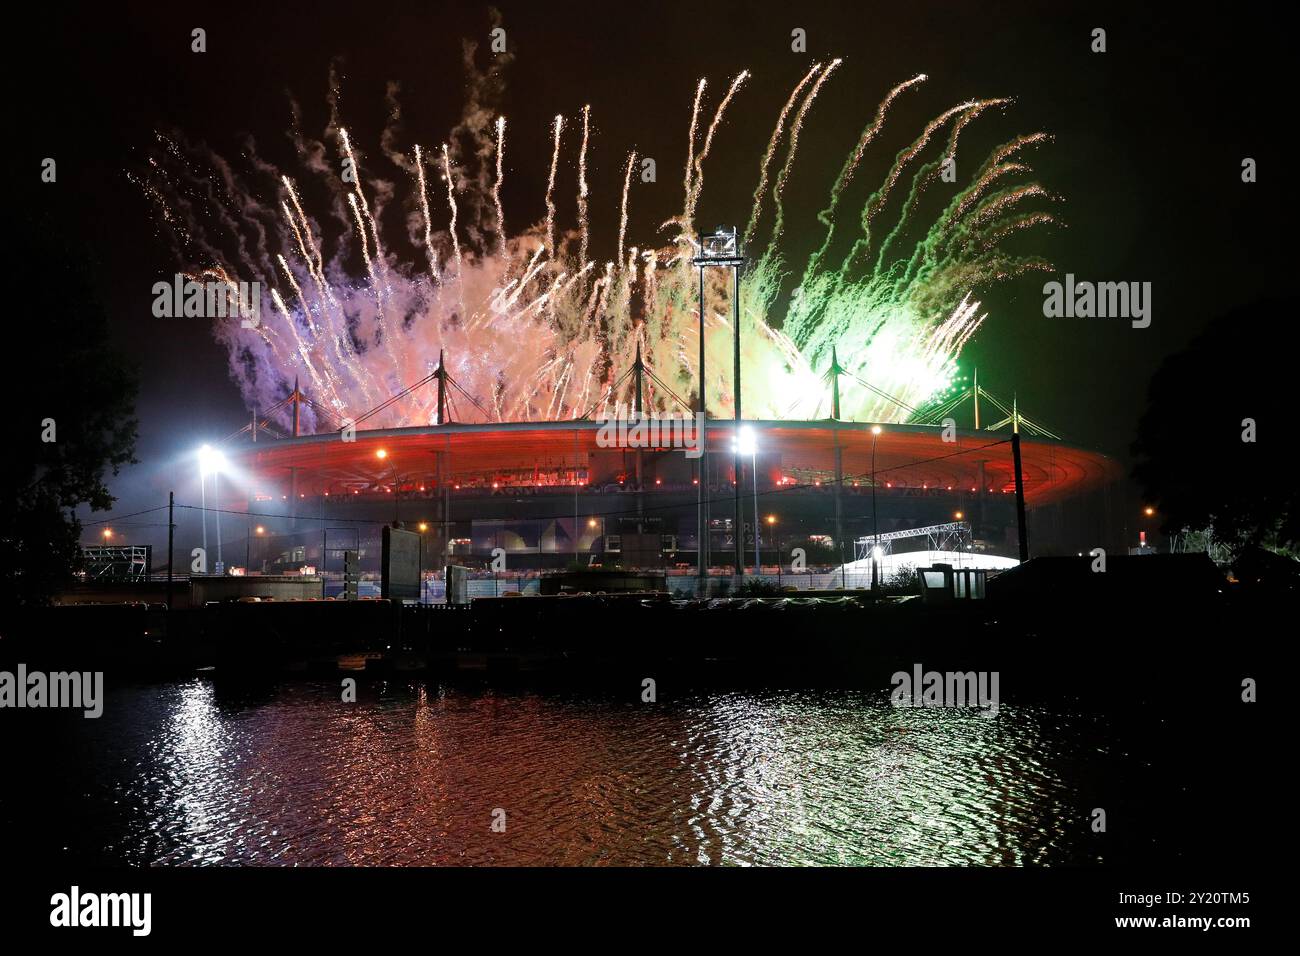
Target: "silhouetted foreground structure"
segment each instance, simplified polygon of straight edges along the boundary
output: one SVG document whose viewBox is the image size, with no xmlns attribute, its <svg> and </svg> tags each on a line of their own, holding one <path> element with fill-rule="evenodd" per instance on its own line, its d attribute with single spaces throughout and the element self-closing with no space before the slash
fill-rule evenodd
<svg viewBox="0 0 1300 956">
<path fill-rule="evenodd" d="M 1202 555 L 1110 559 L 1105 573 L 1091 571 L 1089 559 L 1036 559 L 989 582 L 987 599 L 929 607 L 918 599 L 851 596 L 676 601 L 664 593 L 484 598 L 467 605 L 407 605 L 383 600 L 222 603 L 168 612 L 159 605 L 89 605 L 35 609 L 5 627 L 0 659 L 54 667 L 105 670 L 112 681 L 212 667 L 218 675 L 265 678 L 288 672 L 335 674 L 344 669 L 566 680 L 591 676 L 606 681 L 670 674 L 689 680 L 812 682 L 883 688 L 891 671 L 921 662 L 948 670 L 1000 671 L 1010 693 L 1030 694 L 1067 687 L 1110 686 L 1124 675 L 1158 668 L 1162 684 L 1175 683 L 1191 656 L 1246 662 L 1265 642 L 1251 640 L 1275 609 L 1234 589 Z M 1234 683 L 1241 668 L 1216 669 L 1216 680 Z"/>
</svg>

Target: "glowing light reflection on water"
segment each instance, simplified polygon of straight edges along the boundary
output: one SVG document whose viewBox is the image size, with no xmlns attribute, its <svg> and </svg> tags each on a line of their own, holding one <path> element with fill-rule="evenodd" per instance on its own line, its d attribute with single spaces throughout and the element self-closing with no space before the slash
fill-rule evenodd
<svg viewBox="0 0 1300 956">
<path fill-rule="evenodd" d="M 116 691 L 103 718 L 74 728 L 89 752 L 107 754 L 81 769 L 96 783 L 78 799 L 105 858 L 142 864 L 636 864 L 989 865 L 1097 862 L 1099 842 L 1090 840 L 1081 788 L 1114 771 L 1114 753 L 1093 718 L 1004 704 L 995 718 L 979 711 L 894 709 L 882 695 L 846 692 L 710 693 L 653 705 L 575 695 L 455 690 L 421 682 L 369 683 L 362 678 L 359 703 L 342 704 L 336 683 L 290 683 L 259 691 L 227 691 L 204 680 Z M 98 819 L 106 790 L 120 809 L 111 820 Z M 506 810 L 506 832 L 492 832 L 493 810 Z"/>
</svg>

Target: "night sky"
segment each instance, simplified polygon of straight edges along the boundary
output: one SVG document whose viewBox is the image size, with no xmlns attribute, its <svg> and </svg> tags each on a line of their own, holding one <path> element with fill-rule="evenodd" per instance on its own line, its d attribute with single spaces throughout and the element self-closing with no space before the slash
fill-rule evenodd
<svg viewBox="0 0 1300 956">
<path fill-rule="evenodd" d="M 634 186 L 630 245 L 663 239 L 653 228 L 678 210 L 694 82 L 707 75 L 714 95 L 742 68 L 754 77 L 734 102 L 708 162 L 699 226 L 747 220 L 760 156 L 785 97 L 814 59 L 845 58 L 808 117 L 786 203 L 790 239 L 805 250 L 822 235 L 814 219 L 845 156 L 886 90 L 920 71 L 931 79 L 891 113 L 888 137 L 868 154 L 858 179 L 877 184 L 895 152 L 941 111 L 971 97 L 1011 96 L 1015 105 L 981 117 L 963 133 L 962 150 L 972 166 L 1016 133 L 1049 132 L 1056 141 L 1030 154 L 1036 180 L 1065 199 L 1055 210 L 1062 223 L 1016 242 L 1084 280 L 1152 282 L 1154 322 L 1144 331 L 1118 320 L 1044 318 L 1040 273 L 983 292 L 988 319 L 961 358 L 995 394 L 1018 393 L 1024 408 L 1069 439 L 1127 459 L 1150 375 L 1218 314 L 1283 292 L 1293 280 L 1279 237 L 1291 213 L 1280 133 L 1294 111 L 1282 108 L 1285 35 L 1264 29 L 1256 16 L 1123 11 L 1092 4 L 1061 14 L 1057 4 L 951 4 L 627 3 L 584 6 L 498 3 L 514 57 L 499 108 L 508 118 L 506 220 L 518 226 L 543 217 L 551 118 L 591 103 L 594 131 L 589 159 L 594 257 L 613 255 L 623 162 L 630 148 L 658 160 L 659 182 Z M 181 454 L 239 428 L 248 416 L 206 322 L 153 318 L 151 286 L 178 270 L 140 192 L 126 177 L 146 160 L 156 128 L 206 143 L 238 166 L 245 136 L 255 139 L 259 155 L 298 175 L 289 139 L 289 94 L 302 106 L 306 133 L 322 137 L 330 63 L 340 64 L 343 115 L 367 174 L 393 180 L 404 199 L 407 180 L 378 150 L 386 81 L 400 82 L 404 127 L 399 148 L 436 147 L 460 118 L 465 92 L 460 41 L 488 39 L 488 7 L 473 4 L 130 5 L 124 13 L 54 11 L 10 39 L 11 99 L 11 179 L 26 202 L 86 254 L 119 346 L 141 367 L 139 464 L 117 479 L 118 513 L 165 503 L 168 488 L 192 500 L 193 466 Z M 558 193 L 561 223 L 572 221 L 576 149 L 565 150 Z M 387 245 L 404 259 L 414 258 L 399 215 L 385 222 Z M 1225 361 L 1248 361 L 1266 330 L 1243 330 L 1243 351 Z M 58 184 L 39 183 L 39 163 L 45 155 L 58 158 Z M 207 29 L 208 53 L 190 52 L 190 30 Z M 1242 184 L 1241 160 L 1257 159 L 1260 182 Z M 1108 52 L 1090 52 L 1092 28 L 1107 29 Z M 790 52 L 790 31 L 807 30 L 808 53 Z"/>
</svg>

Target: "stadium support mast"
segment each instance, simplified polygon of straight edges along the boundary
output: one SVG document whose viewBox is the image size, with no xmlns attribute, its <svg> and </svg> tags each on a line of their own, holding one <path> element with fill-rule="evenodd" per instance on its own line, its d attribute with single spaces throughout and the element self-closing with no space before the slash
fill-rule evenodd
<svg viewBox="0 0 1300 956">
<path fill-rule="evenodd" d="M 842 495 L 843 473 L 842 448 L 839 440 L 838 427 L 833 427 L 835 476 L 834 500 L 835 534 L 835 545 L 840 554 L 842 587 L 846 587 L 846 578 L 844 552 L 845 542 L 843 532 L 842 509 Z M 836 346 L 832 345 L 832 361 L 830 371 L 832 391 L 832 420 L 837 423 L 841 420 L 839 378 L 842 370 L 838 362 Z"/>
<path fill-rule="evenodd" d="M 447 379 L 447 374 L 445 365 L 444 350 L 440 348 L 438 369 L 436 373 L 437 377 L 437 405 L 438 425 L 448 424 L 446 413 L 447 407 L 447 395 L 446 391 Z"/>
<path fill-rule="evenodd" d="M 1014 480 L 1017 515 L 1019 558 L 1022 563 L 1029 561 L 1029 554 L 1023 481 L 1019 427 L 1018 400 L 1013 393 L 1013 407 L 1012 420 L 1013 430 L 1011 440 L 1013 456 Z"/>
</svg>

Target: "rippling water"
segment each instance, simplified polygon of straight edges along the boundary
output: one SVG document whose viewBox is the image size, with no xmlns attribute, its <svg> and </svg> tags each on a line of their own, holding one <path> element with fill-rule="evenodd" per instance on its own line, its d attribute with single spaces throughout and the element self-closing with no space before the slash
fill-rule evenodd
<svg viewBox="0 0 1300 956">
<path fill-rule="evenodd" d="M 883 695 L 843 692 L 710 693 L 654 704 L 575 695 L 453 689 L 419 681 L 382 682 L 361 678 L 359 702 L 342 704 L 337 683 L 291 683 L 255 692 L 226 690 L 208 680 L 115 690 L 98 721 L 70 717 L 41 751 L 51 759 L 33 774 L 32 802 L 71 822 L 57 834 L 57 852 L 75 859 L 134 864 L 688 864 L 1049 864 L 1102 862 L 1115 844 L 1098 841 L 1087 824 L 1094 794 L 1113 789 L 1127 762 L 1098 718 L 1004 704 L 996 716 L 972 710 L 896 710 Z M 505 810 L 505 833 L 492 830 L 495 810 Z"/>
</svg>

